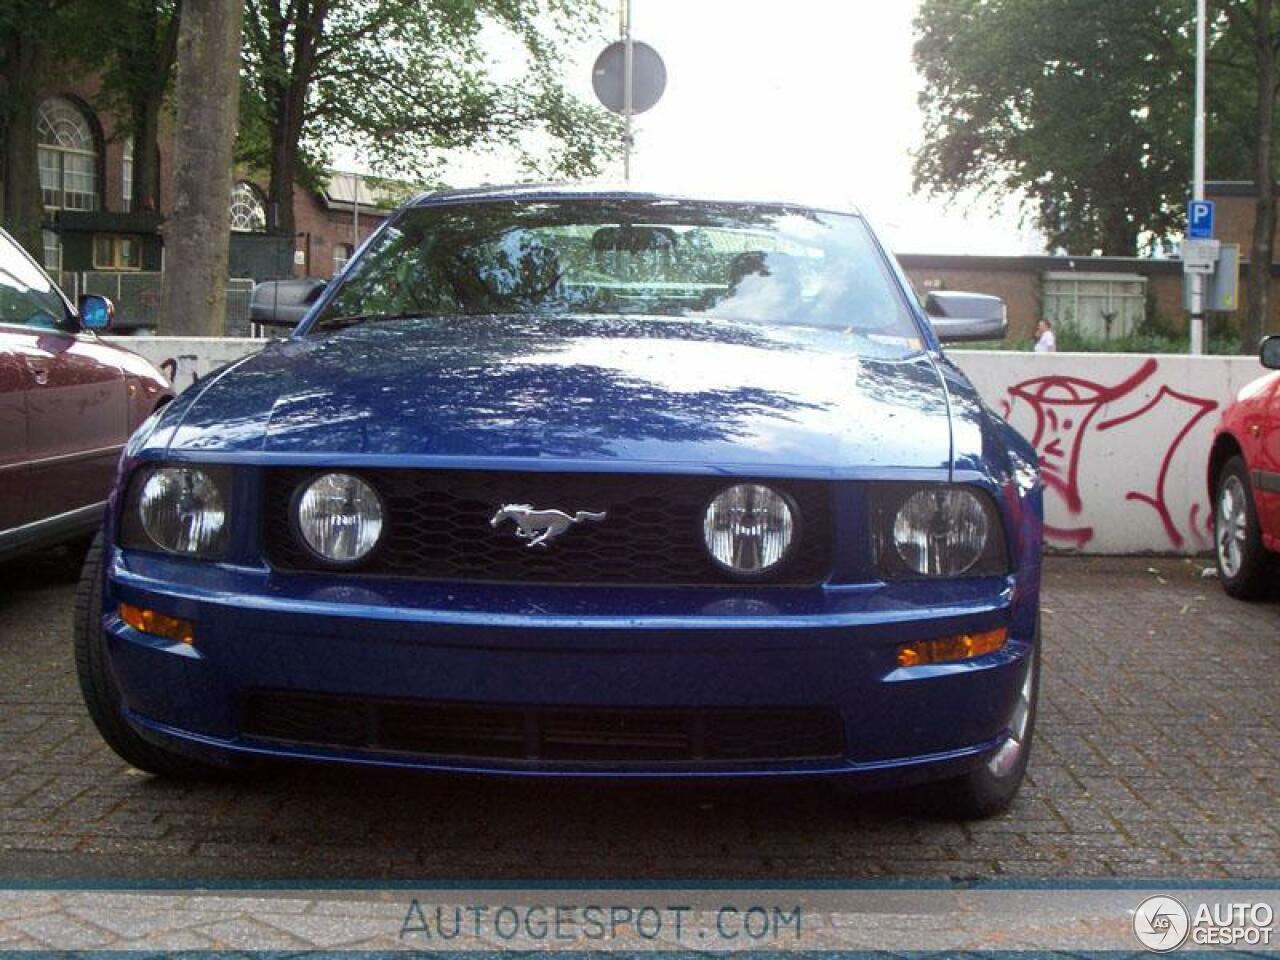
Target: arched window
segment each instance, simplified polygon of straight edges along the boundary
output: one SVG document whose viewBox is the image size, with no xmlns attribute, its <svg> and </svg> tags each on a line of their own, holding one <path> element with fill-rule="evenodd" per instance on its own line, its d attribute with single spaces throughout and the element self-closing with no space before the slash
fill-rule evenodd
<svg viewBox="0 0 1280 960">
<path fill-rule="evenodd" d="M 46 228 L 42 231 L 43 249 L 43 267 L 54 276 L 55 280 L 61 282 L 62 260 L 62 248 L 59 235 L 55 231 Z"/>
<path fill-rule="evenodd" d="M 50 209 L 89 211 L 98 209 L 98 160 L 97 145 L 89 119 L 81 109 L 65 98 L 53 97 L 44 101 L 39 108 L 37 126 L 39 167 L 44 206 Z"/>
<path fill-rule="evenodd" d="M 121 168 L 122 174 L 122 198 L 121 211 L 130 212 L 132 208 L 133 190 L 134 146 L 134 138 L 130 135 L 123 143 Z"/>
<path fill-rule="evenodd" d="M 230 201 L 230 230 L 237 232 L 260 232 L 265 230 L 266 224 L 265 208 L 257 189 L 246 181 L 239 181 L 233 184 Z"/>
<path fill-rule="evenodd" d="M 353 253 L 353 246 L 348 243 L 336 243 L 333 248 L 332 259 L 332 270 L 335 275 L 343 268 L 350 259 Z"/>
</svg>

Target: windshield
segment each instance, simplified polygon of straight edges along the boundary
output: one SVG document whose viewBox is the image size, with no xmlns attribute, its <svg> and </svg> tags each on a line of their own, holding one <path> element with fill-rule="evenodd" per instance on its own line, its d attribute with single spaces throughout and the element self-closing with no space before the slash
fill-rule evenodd
<svg viewBox="0 0 1280 960">
<path fill-rule="evenodd" d="M 48 278 L 16 243 L 6 236 L 0 234 L 0 323 L 47 329 L 63 329 L 69 327 L 70 319 L 65 303 Z"/>
<path fill-rule="evenodd" d="M 410 208 L 376 238 L 355 263 L 312 329 L 322 331 L 388 318 L 511 315 L 639 315 L 823 328 L 859 335 L 877 346 L 876 353 L 914 352 L 920 348 L 918 331 L 864 222 L 858 217 L 793 208 L 658 200 L 573 200 L 540 202 L 494 201 Z"/>
</svg>

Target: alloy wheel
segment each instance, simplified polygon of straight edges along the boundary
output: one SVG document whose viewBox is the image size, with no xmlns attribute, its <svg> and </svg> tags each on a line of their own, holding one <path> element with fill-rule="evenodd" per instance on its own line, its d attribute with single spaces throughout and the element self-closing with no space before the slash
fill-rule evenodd
<svg viewBox="0 0 1280 960">
<path fill-rule="evenodd" d="M 1230 578 L 1237 576 L 1242 570 L 1248 525 L 1247 495 L 1240 477 L 1232 475 L 1225 478 L 1219 492 L 1216 531 L 1216 542 L 1218 559 L 1223 575 Z"/>
</svg>

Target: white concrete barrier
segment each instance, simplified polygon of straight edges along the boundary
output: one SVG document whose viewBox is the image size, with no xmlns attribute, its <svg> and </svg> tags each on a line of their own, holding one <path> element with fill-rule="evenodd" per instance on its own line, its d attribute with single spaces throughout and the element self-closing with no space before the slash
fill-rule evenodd
<svg viewBox="0 0 1280 960">
<path fill-rule="evenodd" d="M 1256 358 L 1113 354 L 1039 354 L 953 350 L 950 354 L 965 371 L 989 404 L 1033 442 L 1041 457 L 1045 482 L 1047 542 L 1054 549 L 1104 554 L 1151 552 L 1189 554 L 1211 549 L 1211 513 L 1204 480 L 1212 429 L 1242 386 L 1265 373 Z M 181 390 L 213 370 L 260 347 L 264 341 L 247 339 L 138 337 L 112 339 L 154 361 Z"/>
<path fill-rule="evenodd" d="M 130 337 L 105 337 L 108 341 L 140 354 L 161 369 L 179 392 L 216 369 L 259 349 L 268 341 L 248 338 L 134 336 Z"/>
<path fill-rule="evenodd" d="M 1045 484 L 1046 542 L 1057 549 L 1106 554 L 1152 552 L 1189 554 L 1211 549 L 1211 518 L 1206 481 L 1207 460 L 1214 428 L 1242 386 L 1267 372 L 1254 357 L 1193 357 L 1177 355 L 1091 354 L 1048 354 L 955 351 L 951 353 L 987 402 L 1035 445 L 1040 456 Z"/>
</svg>

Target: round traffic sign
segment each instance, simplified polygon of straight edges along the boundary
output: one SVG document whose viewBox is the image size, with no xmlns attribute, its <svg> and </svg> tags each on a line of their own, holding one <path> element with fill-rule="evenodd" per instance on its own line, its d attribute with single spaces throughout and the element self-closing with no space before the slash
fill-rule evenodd
<svg viewBox="0 0 1280 960">
<path fill-rule="evenodd" d="M 632 41 L 633 80 L 632 85 L 632 114 L 639 114 L 653 107 L 660 99 L 665 89 L 667 77 L 665 65 L 656 50 L 644 42 Z M 602 104 L 614 113 L 623 113 L 625 108 L 624 98 L 625 44 L 620 41 L 611 44 L 601 52 L 594 64 L 592 78 L 594 91 Z"/>
</svg>

